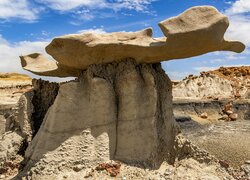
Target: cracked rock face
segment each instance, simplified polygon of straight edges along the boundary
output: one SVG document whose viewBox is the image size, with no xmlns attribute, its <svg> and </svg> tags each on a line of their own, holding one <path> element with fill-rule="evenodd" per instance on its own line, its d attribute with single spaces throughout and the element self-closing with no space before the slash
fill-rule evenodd
<svg viewBox="0 0 250 180">
<path fill-rule="evenodd" d="M 171 161 L 170 154 L 174 145 L 175 136 L 177 132 L 173 116 L 172 105 L 171 82 L 167 76 L 161 68 L 160 64 L 146 65 L 139 65 L 131 61 L 125 61 L 120 63 L 115 63 L 103 65 L 94 65 L 89 67 L 81 76 L 77 82 L 69 82 L 60 86 L 59 92 L 54 103 L 48 111 L 44 119 L 42 126 L 26 151 L 26 159 L 29 159 L 27 168 L 32 167 L 31 171 L 35 169 L 45 168 L 41 173 L 49 174 L 49 172 L 57 173 L 58 169 L 70 169 L 77 165 L 81 164 L 85 167 L 92 167 L 101 162 L 114 159 L 133 164 L 143 164 L 150 167 L 159 167 L 164 160 Z"/>
</svg>

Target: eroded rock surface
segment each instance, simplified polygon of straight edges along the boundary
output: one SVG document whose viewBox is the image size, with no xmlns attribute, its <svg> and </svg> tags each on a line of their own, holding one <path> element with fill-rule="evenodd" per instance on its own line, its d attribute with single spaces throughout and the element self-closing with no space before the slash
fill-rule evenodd
<svg viewBox="0 0 250 180">
<path fill-rule="evenodd" d="M 42 173 L 49 174 L 49 172 L 58 173 L 58 168 L 69 170 L 73 167 L 80 164 L 85 168 L 93 166 L 100 162 L 104 162 L 112 159 L 116 159 L 133 164 L 143 164 L 149 167 L 159 167 L 164 160 L 169 161 L 174 161 L 170 155 L 174 145 L 175 136 L 177 131 L 173 117 L 172 108 L 171 82 L 164 72 L 159 64 L 149 65 L 139 65 L 130 60 L 119 63 L 115 63 L 103 65 L 95 65 L 91 66 L 79 77 L 79 81 L 66 83 L 60 86 L 59 92 L 54 103 L 47 113 L 41 127 L 28 148 L 25 155 L 28 161 L 27 168 L 35 169 L 44 168 Z"/>
<path fill-rule="evenodd" d="M 92 64 L 102 64 L 121 61 L 125 58 L 133 58 L 138 63 L 157 63 L 169 60 L 187 58 L 215 51 L 232 51 L 240 53 L 245 49 L 244 45 L 237 41 L 228 41 L 224 40 L 224 34 L 229 25 L 229 22 L 226 16 L 222 15 L 219 11 L 212 7 L 208 6 L 201 6 L 191 8 L 176 17 L 168 19 L 159 23 L 159 25 L 166 37 L 158 38 L 153 38 L 151 28 L 135 32 L 120 32 L 101 34 L 94 34 L 90 33 L 84 34 L 73 34 L 55 38 L 46 48 L 47 53 L 51 55 L 56 61 L 50 61 L 41 55 L 37 53 L 26 56 L 21 56 L 21 60 L 23 68 L 34 73 L 39 75 L 64 77 L 73 76 L 78 76 L 81 70 L 85 69 Z"/>
<path fill-rule="evenodd" d="M 179 82 L 174 84 L 173 89 L 173 97 L 177 99 L 198 99 L 202 98 L 207 99 L 221 99 L 225 98 L 238 99 L 243 99 L 241 98 L 249 99 L 248 94 L 250 86 L 250 66 L 243 66 L 241 67 L 221 67 L 215 70 L 206 72 L 201 72 L 200 76 L 195 76 L 191 75 Z"/>
</svg>

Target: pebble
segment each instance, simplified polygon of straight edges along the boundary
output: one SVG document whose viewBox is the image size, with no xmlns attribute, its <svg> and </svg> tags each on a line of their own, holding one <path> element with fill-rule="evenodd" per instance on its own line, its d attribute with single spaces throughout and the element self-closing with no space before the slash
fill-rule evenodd
<svg viewBox="0 0 250 180">
<path fill-rule="evenodd" d="M 233 114 L 233 111 L 229 110 L 225 112 L 227 113 L 225 114 L 231 115 L 229 114 Z"/>
<path fill-rule="evenodd" d="M 229 118 L 233 121 L 237 120 L 238 116 L 238 114 L 234 113 L 232 114 L 231 115 L 230 113 Z"/>
<path fill-rule="evenodd" d="M 208 114 L 205 112 L 201 114 L 200 117 L 204 119 L 208 118 Z"/>
<path fill-rule="evenodd" d="M 224 114 L 223 116 L 218 119 L 221 120 L 228 120 L 229 116 L 228 118 L 228 115 Z"/>
<path fill-rule="evenodd" d="M 227 161 L 223 160 L 219 160 L 220 165 L 225 168 L 227 168 L 225 169 L 229 168 L 229 163 Z"/>
<path fill-rule="evenodd" d="M 250 164 L 250 160 L 246 160 L 245 163 L 246 164 Z"/>
<path fill-rule="evenodd" d="M 5 175 L 0 175 L 0 179 L 5 179 Z"/>
<path fill-rule="evenodd" d="M 83 165 L 78 165 L 74 167 L 73 166 L 73 170 L 77 172 L 81 171 L 84 167 Z"/>
</svg>

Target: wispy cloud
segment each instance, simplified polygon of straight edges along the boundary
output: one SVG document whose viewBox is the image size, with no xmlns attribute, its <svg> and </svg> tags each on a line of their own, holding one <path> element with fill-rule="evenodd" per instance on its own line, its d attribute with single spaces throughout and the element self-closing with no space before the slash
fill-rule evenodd
<svg viewBox="0 0 250 180">
<path fill-rule="evenodd" d="M 250 1 L 248 0 L 238 0 L 234 2 L 233 2 L 229 8 L 225 10 L 225 12 L 224 13 L 229 17 L 230 21 L 230 25 L 228 30 L 226 34 L 226 38 L 235 40 L 239 40 L 246 44 L 248 47 L 249 49 L 250 43 L 250 38 L 249 34 L 250 30 L 250 17 L 249 12 L 250 14 Z"/>
<path fill-rule="evenodd" d="M 147 10 L 149 5 L 154 1 L 157 1 L 155 0 L 113 0 L 112 2 L 105 0 L 35 0 L 38 2 L 47 6 L 52 9 L 62 11 L 69 11 L 78 8 L 100 9 L 107 8 L 112 9 L 117 11 L 123 9 L 128 9 L 138 11 L 143 11 Z"/>
<path fill-rule="evenodd" d="M 191 73 L 187 71 L 187 72 L 172 71 L 168 71 L 167 73 L 170 79 L 173 80 L 180 80 L 189 75 Z"/>
<path fill-rule="evenodd" d="M 152 2 L 157 0 L 115 0 L 111 1 L 103 0 L 37 0 L 33 1 L 27 0 L 0 0 L 0 19 L 9 20 L 13 18 L 22 19 L 28 21 L 33 21 L 38 19 L 41 12 L 47 9 L 49 9 L 60 12 L 67 13 L 75 14 L 77 18 L 83 20 L 91 20 L 98 16 L 98 11 L 108 9 L 113 11 L 118 12 L 124 9 L 129 10 L 146 13 L 150 13 L 149 7 Z"/>
<path fill-rule="evenodd" d="M 0 50 L 1 48 L 0 55 L 1 62 L 0 65 L 0 72 L 19 72 L 23 73 L 26 71 L 23 71 L 20 64 L 19 57 L 20 55 L 24 55 L 36 52 L 45 53 L 44 48 L 48 43 L 47 41 L 37 41 L 33 42 L 29 41 L 23 41 L 15 43 L 11 43 L 9 42 L 0 35 Z"/>
<path fill-rule="evenodd" d="M 101 28 L 96 28 L 98 29 L 88 29 L 80 30 L 76 33 L 89 33 L 102 34 L 107 32 L 105 30 Z"/>
<path fill-rule="evenodd" d="M 28 0 L 1 0 L 0 3 L 0 19 L 3 19 L 8 20 L 12 18 L 16 18 L 25 20 L 29 21 L 33 21 L 37 19 L 38 17 L 39 10 L 38 8 L 34 8 L 29 4 Z"/>
<path fill-rule="evenodd" d="M 249 36 L 250 28 L 250 18 L 248 15 L 240 14 L 238 15 L 229 15 L 230 23 L 229 29 L 228 30 L 226 34 L 226 38 L 228 39 L 239 40 L 246 44 L 248 46 L 250 46 L 250 34 Z"/>
<path fill-rule="evenodd" d="M 195 73 L 196 75 L 198 71 L 199 72 L 206 71 L 215 70 L 223 66 L 201 66 L 203 67 L 196 67 L 192 68 L 197 72 Z M 225 67 L 234 67 L 247 66 L 243 64 L 233 64 L 231 65 L 223 65 L 224 68 Z"/>
<path fill-rule="evenodd" d="M 246 13 L 250 12 L 250 1 L 248 0 L 236 0 L 233 4 L 232 2 L 232 6 L 226 10 L 226 13 L 229 14 L 239 14 Z"/>
</svg>

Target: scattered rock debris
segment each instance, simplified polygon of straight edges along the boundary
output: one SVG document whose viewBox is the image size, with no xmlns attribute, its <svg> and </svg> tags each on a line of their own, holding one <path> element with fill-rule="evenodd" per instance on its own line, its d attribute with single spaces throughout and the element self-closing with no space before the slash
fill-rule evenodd
<svg viewBox="0 0 250 180">
<path fill-rule="evenodd" d="M 112 177 L 116 177 L 120 172 L 121 163 L 118 161 L 114 161 L 116 162 L 104 163 L 100 164 L 95 168 L 97 171 L 101 171 L 106 170 L 109 174 Z"/>
<path fill-rule="evenodd" d="M 225 104 L 223 109 L 222 112 L 222 117 L 219 118 L 219 120 L 230 121 L 236 121 L 238 118 L 238 114 L 233 111 L 233 102 L 231 101 Z"/>
</svg>

